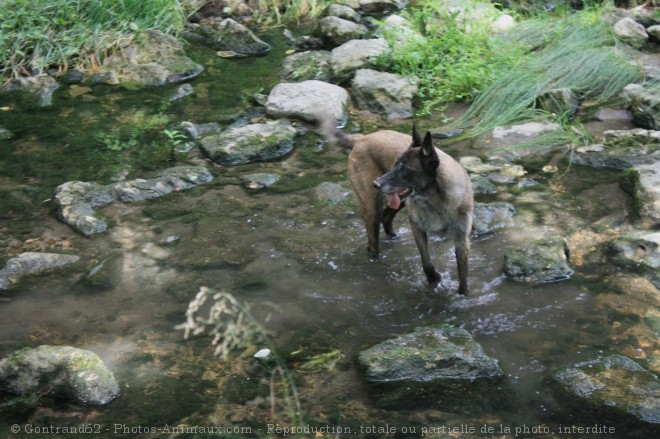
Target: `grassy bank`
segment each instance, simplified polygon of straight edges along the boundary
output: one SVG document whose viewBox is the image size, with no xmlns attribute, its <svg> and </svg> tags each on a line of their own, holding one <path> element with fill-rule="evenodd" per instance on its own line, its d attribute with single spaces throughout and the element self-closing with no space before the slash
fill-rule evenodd
<svg viewBox="0 0 660 439">
<path fill-rule="evenodd" d="M 130 41 L 138 32 L 150 29 L 156 29 L 175 35 L 182 31 L 186 21 L 186 11 L 180 2 L 175 0 L 5 0 L 0 11 L 0 76 L 6 79 L 54 67 L 59 68 L 92 66 L 101 62 L 108 51 Z"/>
</svg>

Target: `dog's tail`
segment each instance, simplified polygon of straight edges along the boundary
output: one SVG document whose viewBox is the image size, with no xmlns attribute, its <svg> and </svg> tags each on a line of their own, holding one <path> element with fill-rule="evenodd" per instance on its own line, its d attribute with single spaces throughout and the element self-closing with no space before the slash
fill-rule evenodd
<svg viewBox="0 0 660 439">
<path fill-rule="evenodd" d="M 326 114 L 319 117 L 317 121 L 318 132 L 330 145 L 352 150 L 353 144 L 353 140 L 352 136 L 346 134 L 337 127 L 337 122 L 335 118 L 327 114 Z"/>
</svg>

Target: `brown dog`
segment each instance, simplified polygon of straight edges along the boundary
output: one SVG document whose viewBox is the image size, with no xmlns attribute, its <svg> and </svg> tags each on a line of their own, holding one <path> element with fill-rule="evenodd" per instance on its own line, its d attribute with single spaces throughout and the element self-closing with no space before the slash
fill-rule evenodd
<svg viewBox="0 0 660 439">
<path fill-rule="evenodd" d="M 393 131 L 384 130 L 365 135 L 347 135 L 324 121 L 323 132 L 330 142 L 352 149 L 348 159 L 348 171 L 358 202 L 358 208 L 368 233 L 368 252 L 376 258 L 379 254 L 379 234 L 381 221 L 387 236 L 396 237 L 392 227 L 392 222 L 397 212 L 404 207 L 404 200 L 408 200 L 410 224 L 422 259 L 423 269 L 430 285 L 434 287 L 440 282 L 440 276 L 430 259 L 427 233 L 446 233 L 454 240 L 459 276 L 459 293 L 468 294 L 467 278 L 473 208 L 473 195 L 469 176 L 463 167 L 451 157 L 433 146 L 431 136 L 428 131 L 423 141 L 414 125 L 412 137 Z M 382 193 L 387 196 L 387 206 L 382 208 Z"/>
</svg>

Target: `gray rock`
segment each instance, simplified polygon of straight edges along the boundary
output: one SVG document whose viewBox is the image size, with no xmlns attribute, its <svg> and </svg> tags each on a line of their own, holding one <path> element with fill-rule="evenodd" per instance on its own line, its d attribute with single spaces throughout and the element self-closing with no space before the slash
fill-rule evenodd
<svg viewBox="0 0 660 439">
<path fill-rule="evenodd" d="M 625 188 L 633 197 L 635 209 L 640 218 L 642 228 L 654 228 L 660 225 L 660 162 L 656 162 L 651 164 L 636 165 L 625 171 L 623 183 Z"/>
<path fill-rule="evenodd" d="M 361 69 L 356 71 L 352 84 L 352 97 L 358 108 L 380 114 L 387 119 L 405 119 L 413 116 L 413 100 L 418 90 L 418 80 L 414 77 L 403 77 L 388 73 L 367 69 Z"/>
<path fill-rule="evenodd" d="M 180 86 L 179 86 L 175 92 L 169 99 L 171 101 L 175 101 L 192 94 L 193 93 L 193 89 L 192 85 L 188 84 L 184 84 Z"/>
<path fill-rule="evenodd" d="M 321 19 L 319 23 L 319 32 L 323 40 L 328 44 L 332 46 L 338 46 L 354 39 L 358 39 L 364 36 L 368 30 L 366 26 L 344 19 L 334 16 L 328 16 Z"/>
<path fill-rule="evenodd" d="M 91 83 L 122 84 L 134 84 L 142 86 L 161 86 L 167 83 L 174 83 L 181 82 L 199 75 L 203 71 L 203 67 L 195 63 L 185 55 L 182 44 L 172 36 L 153 30 L 144 33 L 144 37 L 140 41 L 121 48 L 120 55 L 108 57 L 96 72 L 90 74 L 86 77 Z"/>
<path fill-rule="evenodd" d="M 651 130 L 660 130 L 660 89 L 657 87 L 646 87 L 640 84 L 630 84 L 624 88 L 622 95 L 628 103 L 633 116 L 633 121 L 637 126 Z"/>
<path fill-rule="evenodd" d="M 52 104 L 52 98 L 53 94 L 60 86 L 55 79 L 47 75 L 37 75 L 39 76 L 29 77 L 15 78 L 0 86 L 0 94 L 14 92 L 22 94 L 24 104 L 30 107 L 34 107 L 38 108 L 47 107 Z"/>
<path fill-rule="evenodd" d="M 180 122 L 180 128 L 188 134 L 190 138 L 194 139 L 198 139 L 212 134 L 217 134 L 221 132 L 221 128 L 219 124 L 214 122 L 207 123 L 201 124 L 197 124 L 188 121 Z"/>
<path fill-rule="evenodd" d="M 513 225 L 512 217 L 516 214 L 515 208 L 511 203 L 505 202 L 494 202 L 492 203 L 475 203 L 473 225 L 472 233 L 477 236 L 497 230 L 506 227 Z"/>
<path fill-rule="evenodd" d="M 114 375 L 95 353 L 68 346 L 53 346 L 43 345 L 34 349 L 26 348 L 16 351 L 0 362 L 0 388 L 8 392 L 23 395 L 40 395 L 45 394 L 70 399 L 78 404 L 90 406 L 103 406 L 119 396 L 119 387 Z"/>
<path fill-rule="evenodd" d="M 83 235 L 88 237 L 92 235 L 105 232 L 107 229 L 107 224 L 102 220 L 95 216 L 94 208 L 110 203 L 116 199 L 116 195 L 110 186 L 103 186 L 95 183 L 78 181 L 71 181 L 63 184 L 57 187 L 54 201 L 57 211 L 58 217 L 64 222 Z"/>
<path fill-rule="evenodd" d="M 645 45 L 649 38 L 644 26 L 638 23 L 631 18 L 627 17 L 616 22 L 613 29 L 616 36 L 630 45 L 635 48 L 640 48 Z"/>
<path fill-rule="evenodd" d="M 211 181 L 213 177 L 207 169 L 203 167 L 183 166 L 165 169 L 158 177 L 147 179 L 138 179 L 117 183 L 112 187 L 118 199 L 123 202 L 139 202 L 154 198 L 158 198 L 173 192 L 189 189 Z"/>
<path fill-rule="evenodd" d="M 417 328 L 414 332 L 378 344 L 360 353 L 358 357 L 359 363 L 365 371 L 366 378 L 372 385 L 372 395 L 378 405 L 393 405 L 410 402 L 417 403 L 432 404 L 439 399 L 444 401 L 451 393 L 458 392 L 465 398 L 471 390 L 480 391 L 481 384 L 493 382 L 502 378 L 503 373 L 497 361 L 484 353 L 482 348 L 465 329 L 445 325 L 434 327 Z M 430 400 L 424 401 L 425 397 Z"/>
<path fill-rule="evenodd" d="M 331 60 L 333 79 L 334 82 L 340 83 L 351 79 L 357 69 L 373 67 L 376 59 L 389 51 L 388 43 L 382 37 L 377 39 L 353 40 L 347 42 L 338 47 L 334 48 L 331 52 Z"/>
<path fill-rule="evenodd" d="M 532 142 L 544 135 L 556 131 L 561 130 L 561 125 L 554 123 L 530 122 L 522 124 L 504 127 L 496 127 L 492 132 L 490 137 L 485 145 L 489 148 L 509 148 Z M 510 151 L 515 157 L 534 153 L 539 151 L 535 148 L 523 148 Z"/>
<path fill-rule="evenodd" d="M 660 385 L 656 375 L 642 367 L 630 358 L 621 355 L 613 354 L 601 358 L 561 369 L 553 373 L 550 378 L 560 396 L 565 398 L 573 416 L 580 413 L 590 424 L 601 420 L 625 425 L 633 430 L 640 427 L 656 432 L 655 438 L 660 430 Z"/>
<path fill-rule="evenodd" d="M 12 133 L 4 127 L 0 126 L 0 141 L 5 140 L 6 140 L 12 137 Z"/>
<path fill-rule="evenodd" d="M 272 47 L 257 37 L 250 29 L 230 18 L 228 18 L 213 26 L 206 24 L 191 27 L 185 32 L 183 36 L 190 41 L 199 42 L 217 51 L 232 52 L 242 56 L 253 56 L 264 55 L 270 51 Z"/>
<path fill-rule="evenodd" d="M 360 18 L 358 13 L 352 8 L 350 6 L 338 4 L 335 3 L 330 5 L 327 11 L 326 15 L 333 16 L 347 20 L 359 22 Z"/>
<path fill-rule="evenodd" d="M 280 78 L 287 82 L 298 82 L 308 80 L 316 80 L 329 82 L 331 78 L 331 56 L 329 51 L 308 51 L 306 52 L 296 53 L 288 56 L 284 59 L 282 68 L 280 72 Z"/>
<path fill-rule="evenodd" d="M 315 191 L 315 195 L 318 200 L 332 204 L 337 204 L 348 197 L 352 193 L 351 190 L 337 183 L 323 182 L 316 187 Z"/>
<path fill-rule="evenodd" d="M 5 267 L 0 270 L 0 291 L 8 289 L 13 284 L 17 282 L 22 278 L 29 275 L 47 273 L 60 268 L 73 264 L 79 260 L 79 256 L 50 253 L 26 252 L 8 260 Z"/>
<path fill-rule="evenodd" d="M 172 192 L 191 188 L 211 181 L 213 177 L 205 167 L 180 166 L 164 170 L 161 175 L 150 179 L 139 179 L 111 184 L 103 186 L 95 183 L 76 181 L 64 183 L 56 188 L 55 202 L 58 217 L 65 223 L 81 234 L 87 237 L 107 231 L 107 224 L 95 216 L 94 208 L 102 206 L 118 200 L 129 202 L 141 201 L 162 196 Z"/>
<path fill-rule="evenodd" d="M 600 168 L 609 168 L 623 170 L 636 165 L 652 164 L 660 160 L 660 131 L 648 130 L 641 128 L 630 130 L 612 130 L 604 132 L 604 139 L 603 144 L 593 144 L 578 148 L 573 160 L 578 164 Z"/>
<path fill-rule="evenodd" d="M 393 37 L 392 42 L 394 49 L 415 42 L 422 44 L 426 41 L 426 38 L 417 32 L 411 22 L 403 17 L 394 14 L 388 16 L 384 19 L 382 24 L 376 31 L 375 36 L 382 37 L 386 36 Z"/>
<path fill-rule="evenodd" d="M 341 87 L 317 80 L 310 80 L 297 83 L 280 83 L 271 90 L 266 103 L 266 110 L 268 114 L 275 117 L 296 118 L 314 122 L 320 119 L 321 114 L 333 116 L 340 124 L 346 121 L 349 93 Z"/>
<path fill-rule="evenodd" d="M 251 189 L 259 189 L 272 187 L 276 183 L 278 182 L 280 178 L 277 174 L 267 173 L 253 173 L 251 174 L 245 175 L 242 177 L 245 182 L 247 187 Z"/>
<path fill-rule="evenodd" d="M 632 269 L 636 271 L 657 271 L 660 267 L 660 232 L 650 233 L 638 232 L 620 236 L 615 239 L 608 242 L 606 246 L 606 252 L 610 261 L 619 267 Z"/>
<path fill-rule="evenodd" d="M 660 42 L 660 25 L 654 25 L 647 28 L 646 27 L 646 31 L 650 38 L 657 42 Z"/>
<path fill-rule="evenodd" d="M 545 111 L 561 116 L 572 117 L 577 110 L 580 104 L 580 101 L 578 96 L 574 90 L 565 88 L 548 91 L 537 98 L 536 105 Z"/>
<path fill-rule="evenodd" d="M 288 120 L 283 119 L 259 124 L 250 124 L 242 127 L 230 129 L 222 133 L 203 138 L 200 145 L 204 151 L 213 161 L 225 165 L 236 165 L 259 161 L 271 160 L 287 154 L 292 150 L 297 131 Z"/>
<path fill-rule="evenodd" d="M 538 284 L 568 280 L 574 272 L 568 265 L 568 248 L 563 238 L 551 238 L 540 240 L 525 244 L 506 253 L 504 260 L 504 273 L 512 280 L 523 282 L 532 282 Z"/>
<path fill-rule="evenodd" d="M 359 4 L 361 9 L 366 12 L 378 14 L 385 14 L 398 11 L 402 9 L 409 3 L 405 0 L 359 0 Z"/>
<path fill-rule="evenodd" d="M 497 193 L 497 187 L 487 178 L 481 175 L 470 175 L 474 195 L 491 195 Z"/>
</svg>

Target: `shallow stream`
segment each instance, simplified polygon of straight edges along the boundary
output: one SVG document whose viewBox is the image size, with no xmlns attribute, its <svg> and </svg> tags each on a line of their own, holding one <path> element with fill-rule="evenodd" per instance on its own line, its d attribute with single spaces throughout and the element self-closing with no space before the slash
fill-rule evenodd
<svg viewBox="0 0 660 439">
<path fill-rule="evenodd" d="M 458 297 L 453 248 L 436 238 L 431 251 L 444 276 L 436 291 L 426 286 L 413 237 L 404 214 L 395 221 L 401 239 L 383 244 L 383 256 L 378 262 L 367 258 L 365 232 L 356 211 L 345 169 L 346 153 L 326 146 L 311 132 L 304 136 L 290 156 L 280 161 L 227 168 L 207 164 L 216 178 L 210 184 L 147 202 L 128 205 L 118 203 L 99 210 L 110 225 L 108 233 L 87 240 L 56 219 L 50 201 L 57 185 L 72 180 L 108 183 L 119 174 L 135 178 L 174 165 L 160 130 L 177 121 L 221 122 L 249 107 L 249 96 L 273 87 L 286 45 L 278 33 L 265 37 L 275 48 L 267 57 L 226 61 L 203 49 L 190 53 L 207 70 L 192 82 L 194 95 L 172 103 L 167 100 L 176 87 L 135 91 L 96 85 L 86 94 L 71 96 L 69 86 L 57 90 L 53 107 L 34 111 L 12 101 L 0 102 L 0 124 L 15 134 L 0 145 L 0 262 L 24 251 L 52 251 L 79 255 L 82 261 L 73 270 L 32 278 L 0 295 L 0 357 L 22 347 L 45 344 L 70 345 L 97 352 L 115 373 L 121 385 L 121 396 L 104 408 L 84 408 L 46 397 L 0 420 L 0 433 L 7 438 L 12 424 L 72 426 L 89 423 L 100 437 L 176 437 L 175 426 L 223 427 L 223 435 L 184 435 L 180 437 L 267 437 L 270 424 L 289 425 L 295 399 L 270 366 L 261 366 L 250 356 L 263 347 L 275 348 L 294 379 L 302 410 L 295 424 L 350 427 L 350 435 L 329 433 L 315 437 L 418 437 L 435 429 L 436 437 L 481 437 L 485 425 L 500 437 L 542 437 L 555 437 L 561 425 L 588 425 L 583 417 L 572 417 L 551 394 L 543 380 L 551 370 L 613 351 L 645 359 L 644 341 L 651 337 L 622 311 L 616 312 L 601 299 L 622 293 L 607 279 L 617 274 L 606 264 L 580 263 L 610 226 L 627 223 L 631 200 L 619 188 L 618 173 L 568 166 L 564 157 L 559 160 L 560 173 L 541 173 L 549 157 L 528 165 L 529 176 L 542 184 L 530 189 L 502 187 L 498 195 L 479 199 L 511 201 L 518 209 L 513 226 L 473 239 L 469 281 L 473 292 L 467 297 Z M 355 359 L 358 352 L 381 341 L 412 331 L 415 327 L 446 322 L 467 329 L 504 370 L 500 402 L 453 412 L 451 400 L 386 410 L 373 407 Z M 257 344 L 222 361 L 215 356 L 208 337 L 198 336 L 184 341 L 182 331 L 175 329 L 201 286 L 225 290 L 252 307 L 253 313 L 270 334 L 272 345 Z M 569 281 L 537 286 L 513 283 L 502 276 L 504 252 L 527 239 L 558 234 L 573 239 L 575 276 Z M 242 176 L 256 172 L 278 173 L 281 180 L 269 189 L 248 189 Z M 340 183 L 347 194 L 331 203 L 317 189 L 322 182 Z M 311 357 L 329 352 L 337 361 L 309 371 L 300 367 Z M 447 151 L 456 155 L 479 155 L 478 145 L 448 145 Z M 422 120 L 423 129 L 439 127 L 434 120 Z M 387 124 L 365 123 L 365 132 Z M 24 429 L 10 437 L 34 437 Z M 407 132 L 410 126 L 407 121 L 394 127 Z M 8 405 L 13 397 L 6 394 L 1 402 Z M 137 144 L 122 150 L 122 141 Z M 188 156 L 203 161 L 199 152 Z M 101 269 L 103 276 L 88 276 Z"/>
</svg>

